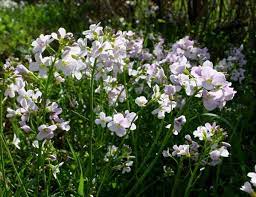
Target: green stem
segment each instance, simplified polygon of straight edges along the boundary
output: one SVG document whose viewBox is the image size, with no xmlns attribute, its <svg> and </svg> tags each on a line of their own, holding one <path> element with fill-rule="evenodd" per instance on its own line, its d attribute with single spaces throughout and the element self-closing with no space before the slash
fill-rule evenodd
<svg viewBox="0 0 256 197">
<path fill-rule="evenodd" d="M 36 196 L 40 195 L 39 194 L 40 178 L 41 173 L 40 170 L 42 158 L 42 153 L 41 155 L 42 151 L 42 144 L 43 143 L 39 142 L 38 154 L 37 167 L 37 173 L 36 178 L 37 176 L 36 192 Z"/>
<path fill-rule="evenodd" d="M 196 174 L 200 166 L 201 162 L 207 153 L 207 141 L 204 142 L 203 150 L 204 150 L 197 162 L 195 167 L 194 170 L 193 170 L 188 183 L 185 190 L 184 197 L 188 197 L 190 193 L 190 188 L 194 185 L 197 179 Z M 195 178 L 196 176 L 196 180 Z M 194 181 L 195 179 L 195 182 Z"/>
<path fill-rule="evenodd" d="M 0 134 L 3 135 L 3 105 L 4 107 L 3 102 L 3 90 L 0 90 L 1 91 L 0 98 L 0 104 L 1 102 L 0 109 Z M 4 154 L 3 147 L 2 143 L 0 143 L 1 155 L 1 170 L 4 182 L 5 187 L 7 187 L 5 175 L 5 171 L 4 158 Z M 3 81 L 3 87 L 4 85 L 4 79 Z"/>
<path fill-rule="evenodd" d="M 189 181 L 185 190 L 185 192 L 184 197 L 188 197 L 190 193 L 190 189 L 192 185 L 197 172 L 200 165 L 200 162 L 198 162 L 195 167 L 190 177 Z"/>
<path fill-rule="evenodd" d="M 98 190 L 96 196 L 97 197 L 100 195 L 100 192 L 104 183 L 105 179 L 106 176 L 109 171 L 107 169 L 109 168 L 111 161 L 109 161 L 109 162 L 105 168 L 103 178 L 102 179 Z"/>
<path fill-rule="evenodd" d="M 163 150 L 168 142 L 171 135 L 172 135 L 173 123 L 172 125 L 169 130 L 169 132 L 167 132 L 164 138 L 163 143 L 162 143 L 160 148 L 156 156 L 152 162 L 150 163 L 149 167 L 145 170 L 143 174 L 139 179 L 133 186 L 130 190 L 126 196 L 131 196 L 133 193 L 141 183 L 151 170 L 157 161 Z M 179 112 L 177 115 L 178 118 L 183 112 L 187 110 L 187 107 L 191 101 L 193 97 L 201 90 L 199 89 L 190 97 L 189 98 L 185 105 Z M 174 121 L 174 117 L 172 120 L 172 122 Z M 143 167 L 141 165 L 141 167 L 139 169 Z M 129 184 L 131 182 L 130 180 Z"/>
<path fill-rule="evenodd" d="M 45 119 L 46 109 L 46 103 L 48 96 L 48 92 L 50 83 L 52 80 L 54 68 L 55 63 L 57 59 L 58 53 L 55 57 L 53 62 L 50 67 L 47 79 L 46 84 L 44 87 L 44 91 L 43 94 L 44 98 L 42 103 L 43 107 L 43 116 L 42 118 L 44 123 Z M 39 148 L 37 166 L 37 182 L 36 193 L 38 196 L 39 191 L 38 191 L 40 183 L 40 177 L 41 171 L 40 173 L 40 168 L 42 164 L 42 143 L 39 142 Z M 46 174 L 45 176 L 45 171 L 43 168 L 43 174 L 45 178 Z M 44 183 L 46 186 L 46 180 L 44 177 Z M 59 51 L 58 52 L 59 54 Z"/>
<path fill-rule="evenodd" d="M 219 177 L 220 173 L 221 165 L 218 165 L 216 174 L 216 178 L 215 182 L 214 189 L 215 196 L 218 196 L 218 189 Z"/>
<path fill-rule="evenodd" d="M 92 153 L 93 155 L 93 143 L 94 127 L 94 110 L 93 112 L 94 106 L 94 77 L 96 64 L 96 60 L 93 66 L 90 82 L 90 133 L 89 152 L 89 169 L 90 185 L 93 178 L 92 176 L 93 176 L 92 170 L 93 158 Z"/>
<path fill-rule="evenodd" d="M 2 133 L 0 134 L 1 140 L 7 152 L 7 154 L 10 160 L 13 167 L 18 180 L 21 185 L 21 186 L 24 191 L 25 196 L 29 197 L 28 196 L 28 194 L 22 180 L 21 179 L 17 170 L 14 163 L 12 156 L 8 147 L 6 143 Z"/>
<path fill-rule="evenodd" d="M 126 71 L 125 73 L 126 69 L 127 71 L 126 66 L 124 66 L 123 76 L 124 80 L 124 85 L 126 96 L 127 109 L 130 111 L 130 106 L 128 96 L 128 92 L 126 78 Z"/>
<path fill-rule="evenodd" d="M 178 195 L 175 193 L 176 191 L 176 189 L 178 185 L 181 172 L 181 171 L 183 167 L 183 159 L 182 157 L 178 165 L 178 169 L 177 173 L 175 177 L 174 184 L 172 190 L 171 197 L 174 197 Z"/>
<path fill-rule="evenodd" d="M 131 196 L 133 193 L 145 178 L 154 166 L 162 152 L 165 146 L 168 142 L 170 137 L 172 134 L 172 132 L 168 132 L 165 137 L 161 146 L 158 152 L 153 160 L 144 172 L 142 176 L 139 179 L 135 185 L 134 185 L 126 196 Z"/>
<path fill-rule="evenodd" d="M 150 150 L 149 150 L 144 158 L 143 162 L 141 164 L 140 169 L 139 167 L 138 172 L 143 168 L 148 159 L 152 154 L 151 154 L 155 146 L 156 145 L 162 131 L 163 126 L 164 122 L 164 118 L 161 122 L 160 127 L 160 129 L 159 129 L 155 138 L 152 145 L 151 144 Z"/>
</svg>

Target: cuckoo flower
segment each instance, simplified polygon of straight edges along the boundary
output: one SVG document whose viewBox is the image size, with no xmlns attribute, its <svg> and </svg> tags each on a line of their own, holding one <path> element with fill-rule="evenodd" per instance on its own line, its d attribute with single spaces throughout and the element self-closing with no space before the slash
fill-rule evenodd
<svg viewBox="0 0 256 197">
<path fill-rule="evenodd" d="M 43 124 L 44 125 L 40 125 L 38 128 L 39 133 L 37 135 L 37 139 L 39 140 L 50 139 L 54 137 L 54 132 L 57 128 L 57 126 L 55 125 L 50 125 L 50 126 Z"/>
<path fill-rule="evenodd" d="M 102 128 L 105 128 L 107 123 L 109 123 L 112 119 L 113 118 L 109 116 L 105 116 L 107 115 L 103 112 L 100 112 L 99 117 L 99 118 L 95 120 L 95 124 L 100 125 L 101 125 Z"/>
</svg>

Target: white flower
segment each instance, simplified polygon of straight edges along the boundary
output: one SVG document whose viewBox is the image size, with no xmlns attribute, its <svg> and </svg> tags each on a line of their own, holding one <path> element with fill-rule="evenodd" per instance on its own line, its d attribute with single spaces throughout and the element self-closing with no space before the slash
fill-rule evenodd
<svg viewBox="0 0 256 197">
<path fill-rule="evenodd" d="M 45 35 L 41 34 L 36 40 L 32 42 L 33 50 L 34 53 L 41 53 L 45 50 L 47 45 L 53 41 L 53 40 L 50 35 Z"/>
<path fill-rule="evenodd" d="M 160 97 L 161 93 L 160 95 L 160 89 L 158 85 L 156 84 L 153 88 L 153 93 L 152 98 L 154 99 L 158 99 L 156 98 Z"/>
<path fill-rule="evenodd" d="M 32 71 L 38 71 L 40 76 L 43 77 L 47 77 L 48 69 L 49 69 L 48 67 L 52 64 L 53 60 L 53 57 L 49 56 L 51 57 L 42 57 L 42 54 L 38 53 L 36 53 L 34 57 L 35 57 L 35 62 L 30 62 L 29 66 L 29 70 Z"/>
<path fill-rule="evenodd" d="M 170 157 L 171 155 L 169 151 L 170 151 L 168 147 L 167 150 L 163 150 L 162 154 L 164 158 L 165 157 Z"/>
<path fill-rule="evenodd" d="M 49 125 L 51 126 L 46 125 L 42 124 L 44 125 L 40 125 L 38 128 L 39 132 L 37 136 L 37 139 L 40 140 L 46 139 L 50 139 L 54 137 L 54 135 L 53 131 L 57 129 L 57 126 L 55 125 Z"/>
<path fill-rule="evenodd" d="M 17 137 L 15 133 L 14 134 L 13 142 L 12 142 L 18 150 L 19 148 L 20 150 L 19 142 L 20 144 L 20 139 Z"/>
<path fill-rule="evenodd" d="M 220 163 L 221 160 L 219 159 L 222 157 L 228 157 L 229 155 L 229 153 L 226 147 L 224 146 L 221 147 L 221 148 L 214 150 L 209 153 L 210 155 L 210 157 L 212 160 L 210 164 L 211 165 L 213 166 L 219 163 Z"/>
<path fill-rule="evenodd" d="M 127 161 L 127 163 L 126 161 L 122 170 L 122 174 L 131 172 L 131 166 L 133 165 L 133 161 Z"/>
<path fill-rule="evenodd" d="M 65 163 L 63 162 L 60 163 L 56 165 L 50 165 L 50 167 L 51 167 L 54 178 L 57 179 L 57 174 L 60 173 L 59 167 L 60 167 Z"/>
<path fill-rule="evenodd" d="M 23 131 L 28 132 L 32 130 L 28 125 L 24 125 L 22 126 L 21 127 L 21 128 Z"/>
<path fill-rule="evenodd" d="M 65 29 L 61 27 L 58 29 L 58 34 L 54 33 L 51 34 L 52 38 L 54 38 L 56 40 L 64 39 L 67 35 L 68 36 L 72 37 L 74 35 L 71 33 L 67 33 Z"/>
<path fill-rule="evenodd" d="M 99 117 L 99 118 L 95 120 L 95 124 L 100 125 L 101 125 L 102 128 L 105 128 L 107 123 L 109 123 L 112 119 L 113 118 L 109 116 L 105 116 L 107 115 L 103 112 L 100 112 Z"/>
<path fill-rule="evenodd" d="M 254 192 L 254 191 L 250 183 L 249 182 L 245 182 L 243 186 L 241 186 L 240 190 L 241 190 L 249 194 L 255 193 Z"/>
<path fill-rule="evenodd" d="M 177 61 L 170 65 L 170 69 L 173 74 L 178 75 L 176 74 L 180 74 L 186 69 L 184 68 L 190 67 L 190 66 L 188 62 L 186 57 L 184 56 L 182 56 L 178 58 Z"/>
<path fill-rule="evenodd" d="M 165 126 L 165 128 L 170 129 L 171 128 L 171 124 L 169 124 Z"/>
<path fill-rule="evenodd" d="M 10 84 L 5 91 L 4 95 L 7 97 L 14 98 L 15 96 L 15 91 L 17 90 L 17 86 L 13 84 Z"/>
<path fill-rule="evenodd" d="M 75 78 L 79 80 L 82 78 L 82 74 L 81 71 L 87 68 L 86 64 L 80 59 L 80 54 L 82 53 L 81 49 L 78 44 L 74 44 L 73 46 L 67 47 L 65 49 L 62 55 L 62 59 L 61 59 L 56 63 L 56 67 L 58 70 L 63 72 L 65 76 L 69 76 L 71 75 L 75 77 Z"/>
<path fill-rule="evenodd" d="M 154 115 L 157 114 L 158 119 L 164 119 L 165 115 L 165 113 L 169 113 L 176 107 L 177 103 L 174 101 L 170 100 L 169 96 L 166 94 L 162 94 L 159 99 L 158 102 L 160 106 L 156 109 L 152 111 L 153 116 Z"/>
<path fill-rule="evenodd" d="M 109 122 L 108 125 L 107 125 L 110 130 L 110 131 L 115 132 L 116 135 L 120 137 L 123 137 L 126 133 L 126 129 L 129 128 L 130 124 L 130 123 L 127 118 L 126 118 L 122 115 L 124 114 L 118 113 L 113 116 L 113 121 Z"/>
<path fill-rule="evenodd" d="M 165 93 L 170 96 L 174 95 L 175 93 L 181 90 L 181 87 L 179 86 L 169 85 L 165 85 L 164 90 Z"/>
<path fill-rule="evenodd" d="M 114 157 L 116 154 L 118 150 L 118 149 L 119 148 L 114 145 L 110 146 L 108 146 L 108 151 L 104 157 L 104 161 L 108 162 L 110 157 Z"/>
<path fill-rule="evenodd" d="M 9 118 L 11 118 L 18 115 L 21 116 L 21 113 L 24 111 L 18 110 L 14 110 L 10 108 L 7 108 L 7 113 L 6 117 Z"/>
<path fill-rule="evenodd" d="M 189 156 L 190 154 L 189 149 L 189 145 L 178 145 L 180 146 L 174 145 L 173 148 L 174 151 L 172 152 L 172 156 L 176 156 L 177 155 L 178 157 L 183 156 Z"/>
<path fill-rule="evenodd" d="M 60 128 L 61 130 L 68 131 L 70 130 L 70 127 L 69 122 L 71 121 L 65 121 L 62 119 L 60 119 L 61 121 L 55 124 L 59 127 L 57 128 Z"/>
<path fill-rule="evenodd" d="M 147 102 L 149 101 L 143 96 L 139 96 L 141 97 L 138 97 L 135 99 L 135 103 L 140 107 L 145 107 Z"/>
<path fill-rule="evenodd" d="M 32 72 L 28 70 L 24 65 L 20 64 L 16 67 L 15 72 L 17 74 L 28 74 Z"/>
<path fill-rule="evenodd" d="M 246 175 L 251 178 L 250 182 L 256 187 L 256 173 L 254 172 L 250 172 Z M 255 172 L 256 170 L 256 164 L 255 166 Z"/>
<path fill-rule="evenodd" d="M 38 140 L 34 140 L 32 144 L 33 147 L 35 148 L 39 148 L 39 144 Z"/>
<path fill-rule="evenodd" d="M 184 125 L 186 123 L 186 119 L 184 115 L 183 115 L 179 117 L 174 119 L 174 127 L 173 134 L 175 135 L 179 135 L 177 134 L 181 131 L 182 125 Z"/>
<path fill-rule="evenodd" d="M 91 39 L 95 38 L 94 37 L 99 35 L 103 33 L 102 32 L 103 28 L 100 26 L 100 23 L 96 24 L 94 24 L 90 25 L 89 30 L 83 32 L 83 34 L 87 37 L 85 38 Z"/>
<path fill-rule="evenodd" d="M 132 131 L 136 129 L 136 125 L 134 123 L 138 118 L 137 114 L 133 112 L 129 112 L 127 109 L 125 112 L 125 118 L 127 118 L 130 124 L 130 127 L 129 127 L 131 131 Z"/>
<path fill-rule="evenodd" d="M 212 125 L 208 123 L 206 123 L 205 126 L 200 126 L 197 128 L 198 129 L 194 131 L 193 134 L 195 138 L 197 137 L 201 140 L 207 140 L 207 141 L 211 140 L 211 138 L 215 133 L 216 129 L 216 125 L 214 122 L 213 125 Z"/>
<path fill-rule="evenodd" d="M 131 131 L 136 129 L 136 124 L 135 126 L 134 121 L 136 121 L 137 117 L 136 113 L 132 112 L 130 113 L 127 109 L 125 112 L 125 117 L 123 114 L 119 113 L 118 113 L 113 116 L 113 120 L 107 124 L 107 128 L 108 127 L 110 131 L 114 132 L 117 136 L 122 137 L 126 134 L 126 131 L 129 127 Z"/>
<path fill-rule="evenodd" d="M 54 72 L 54 76 L 57 84 L 59 84 L 65 81 L 65 80 L 58 72 Z"/>
<path fill-rule="evenodd" d="M 32 130 L 33 129 L 29 128 L 31 127 L 26 124 L 26 121 L 20 121 L 19 123 L 21 127 L 20 127 L 23 131 L 28 132 Z"/>
</svg>

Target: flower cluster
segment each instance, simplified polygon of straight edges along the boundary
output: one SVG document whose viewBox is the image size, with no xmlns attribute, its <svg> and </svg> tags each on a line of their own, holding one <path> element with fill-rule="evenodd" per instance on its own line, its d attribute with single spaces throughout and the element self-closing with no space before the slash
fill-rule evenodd
<svg viewBox="0 0 256 197">
<path fill-rule="evenodd" d="M 46 108 L 46 112 L 50 113 L 49 114 L 49 118 L 51 122 L 52 125 L 47 125 L 43 124 L 38 127 L 39 134 L 38 132 L 37 138 L 38 140 L 49 139 L 53 138 L 54 136 L 54 131 L 58 128 L 64 131 L 68 131 L 70 130 L 69 121 L 65 121 L 65 120 L 59 117 L 59 116 L 62 112 L 62 108 L 59 108 L 57 103 L 55 102 L 53 102 L 47 101 Z"/>
<path fill-rule="evenodd" d="M 103 155 L 105 162 L 109 162 L 113 168 L 123 173 L 129 173 L 134 162 L 131 149 L 128 145 L 122 144 L 130 142 L 129 135 L 130 131 L 147 129 L 148 124 L 159 131 L 155 137 L 153 133 L 148 133 L 149 139 L 154 139 L 149 154 L 154 150 L 161 137 L 166 134 L 160 132 L 165 127 L 169 130 L 161 147 L 165 147 L 171 131 L 175 135 L 174 139 L 178 139 L 181 132 L 187 128 L 187 118 L 188 104 L 191 99 L 209 111 L 224 107 L 227 101 L 232 100 L 236 92 L 226 78 L 223 72 L 216 70 L 210 60 L 210 56 L 206 48 L 200 48 L 196 42 L 186 36 L 170 46 L 166 45 L 163 38 L 151 38 L 155 47 L 152 49 L 146 48 L 143 38 L 136 36 L 134 32 L 128 31 L 119 31 L 115 33 L 110 29 L 101 27 L 100 24 L 93 24 L 83 34 L 82 38 L 76 39 L 63 28 L 48 35 L 41 35 L 32 43 L 33 55 L 29 60 L 28 67 L 20 64 L 14 68 L 7 62 L 4 67 L 12 74 L 7 76 L 7 86 L 4 94 L 12 108 L 8 106 L 6 118 L 20 117 L 20 128 L 26 132 L 36 132 L 36 140 L 32 145 L 37 148 L 52 144 L 50 139 L 59 134 L 70 130 L 70 122 L 63 119 L 63 112 L 71 112 L 84 119 L 69 117 L 73 125 L 80 124 L 77 129 L 82 133 L 72 135 L 75 141 L 81 136 L 82 140 L 78 144 L 85 147 L 84 143 L 90 141 L 89 147 L 91 168 L 99 164 L 96 157 L 91 154 L 103 149 L 98 148 L 98 135 L 93 131 L 96 126 L 102 133 L 100 142 L 102 147 L 107 143 L 107 153 Z M 201 165 L 215 165 L 221 162 L 222 158 L 229 156 L 228 148 L 229 144 L 223 141 L 226 136 L 225 131 L 215 124 L 206 124 L 197 128 L 193 133 L 193 138 L 189 135 L 185 136 L 186 141 L 183 145 L 173 141 L 173 147 L 163 151 L 163 157 L 180 157 L 189 158 Z M 64 105 L 73 101 L 73 93 L 79 103 L 86 107 L 89 101 L 90 110 L 75 108 L 71 106 L 66 106 L 62 109 Z M 55 178 L 59 172 L 59 167 L 64 163 L 55 161 L 55 165 L 50 166 Z M 112 140 L 123 142 L 116 146 L 105 141 L 111 134 L 119 137 Z M 20 139 L 14 134 L 13 144 L 19 149 Z M 152 123 L 148 123 L 153 117 L 157 117 Z M 150 157 L 146 156 L 144 162 L 148 162 Z M 170 124 L 164 124 L 171 118 Z M 90 129 L 90 135 L 85 134 Z M 87 114 L 91 118 L 88 122 Z M 61 89 L 59 94 L 54 93 Z M 142 114 L 138 122 L 139 114 Z M 162 124 L 158 124 L 160 118 Z M 137 124 L 143 121 L 143 125 Z M 86 127 L 89 122 L 90 128 Z M 196 108 L 193 113 L 197 113 Z M 87 95 L 89 91 L 89 100 Z"/>
<path fill-rule="evenodd" d="M 21 6 L 25 3 L 23 2 L 21 2 L 20 5 L 16 2 L 11 0 L 0 0 L 0 9 L 8 9 L 12 8 L 13 9 L 19 7 L 17 6 Z"/>
<path fill-rule="evenodd" d="M 113 168 L 117 170 L 122 170 L 122 174 L 131 172 L 131 168 L 133 164 L 133 160 L 135 157 L 131 155 L 132 150 L 131 149 L 129 146 L 124 144 L 122 148 L 119 148 L 114 145 L 112 145 L 108 146 L 108 151 L 105 156 L 104 159 L 104 161 L 108 162 L 111 160 L 115 165 Z"/>
<path fill-rule="evenodd" d="M 206 48 L 203 49 L 196 47 L 194 42 L 187 37 L 186 37 L 173 44 L 171 49 L 169 50 L 164 49 L 163 41 L 162 39 L 157 43 L 153 52 L 149 60 L 140 59 L 144 64 L 136 68 L 133 68 L 132 77 L 135 77 L 134 85 L 143 84 L 144 81 L 151 89 L 151 93 L 155 98 L 160 106 L 152 112 L 152 113 L 157 115 L 159 119 L 164 118 L 166 113 L 170 113 L 175 108 L 179 107 L 180 99 L 184 96 L 183 92 L 185 92 L 187 96 L 191 96 L 202 97 L 203 103 L 205 108 L 210 111 L 225 106 L 226 102 L 233 99 L 235 92 L 230 83 L 226 79 L 224 74 L 214 69 L 213 63 L 209 61 L 209 55 Z M 146 91 L 146 87 L 142 87 L 139 92 Z"/>
<path fill-rule="evenodd" d="M 174 145 L 173 147 L 173 151 L 171 154 L 169 147 L 168 149 L 163 151 L 163 156 L 165 157 L 176 156 L 180 157 L 182 156 L 189 157 L 198 162 L 199 162 L 204 165 L 206 164 L 214 166 L 220 163 L 222 157 L 228 157 L 229 153 L 227 149 L 227 148 L 231 146 L 227 143 L 222 141 L 226 135 L 226 134 L 218 125 L 217 127 L 215 123 L 212 124 L 206 123 L 205 126 L 200 126 L 193 132 L 194 138 L 199 138 L 200 141 L 203 141 L 203 144 L 197 143 L 199 142 L 194 141 L 190 135 L 186 135 L 185 137 L 186 141 L 186 144 L 180 145 Z"/>
<path fill-rule="evenodd" d="M 170 113 L 174 108 L 178 107 L 177 103 L 184 90 L 187 96 L 193 96 L 202 97 L 204 106 L 208 110 L 213 110 L 225 106 L 226 102 L 232 99 L 235 93 L 229 82 L 227 82 L 224 74 L 214 69 L 212 63 L 208 60 L 210 57 L 206 48 L 200 48 L 195 46 L 195 42 L 186 37 L 174 43 L 169 50 L 165 49 L 164 40 L 160 38 L 151 54 L 148 49 L 143 48 L 143 39 L 136 37 L 132 31 L 124 32 L 119 31 L 115 34 L 103 29 L 99 24 L 96 25 L 91 25 L 89 30 L 83 32 L 85 38 L 80 38 L 75 42 L 71 42 L 72 34 L 67 32 L 62 28 L 58 29 L 58 34 L 54 33 L 50 35 L 42 35 L 32 43 L 35 61 L 30 61 L 30 70 L 39 72 L 42 77 L 46 76 L 51 66 L 57 72 L 56 76 L 61 77 L 58 72 L 62 73 L 66 76 L 72 76 L 79 80 L 83 77 L 95 78 L 96 81 L 103 81 L 98 84 L 96 91 L 99 94 L 102 90 L 106 92 L 110 105 L 118 105 L 118 102 L 124 102 L 127 97 L 127 91 L 124 84 L 118 79 L 118 75 L 127 72 L 130 77 L 130 81 L 137 87 L 140 83 L 141 88 L 135 87 L 137 94 L 148 89 L 142 84 L 146 83 L 150 89 L 149 94 L 153 94 L 155 85 L 159 85 L 159 94 L 156 99 L 160 106 L 152 112 L 161 119 L 165 117 L 165 113 Z M 55 50 L 49 45 L 55 40 L 59 41 L 61 44 L 56 56 L 44 56 L 43 53 L 46 49 L 51 50 Z M 136 64 L 136 60 L 142 63 L 140 65 Z"/>
<path fill-rule="evenodd" d="M 37 105 L 41 100 L 40 97 L 41 99 L 42 94 L 40 90 L 36 89 L 32 90 L 33 89 L 26 90 L 25 88 L 26 84 L 22 77 L 23 76 L 14 76 L 14 82 L 9 84 L 5 91 L 4 96 L 12 98 L 16 97 L 17 105 L 16 109 L 7 108 L 7 113 L 6 117 L 8 118 L 17 117 L 15 116 L 20 117 L 20 121 L 19 122 L 21 129 L 27 132 L 31 131 L 31 127 L 26 124 L 29 122 L 30 115 L 38 111 L 39 109 Z"/>
<path fill-rule="evenodd" d="M 254 196 L 252 197 L 256 196 L 256 192 L 254 190 L 252 186 L 256 187 L 256 165 L 255 168 L 255 172 L 250 172 L 246 175 L 250 178 L 251 178 L 250 182 L 246 181 L 248 182 L 245 182 L 243 186 L 241 186 L 240 190 L 241 190 L 249 194 L 251 195 L 249 196 Z"/>
<path fill-rule="evenodd" d="M 39 132 L 37 136 L 39 140 L 52 138 L 54 135 L 53 131 L 58 128 L 62 130 L 68 131 L 70 129 L 69 125 L 69 121 L 65 121 L 58 116 L 62 113 L 62 109 L 58 107 L 58 104 L 54 102 L 52 104 L 48 100 L 45 106 L 41 110 L 40 108 L 43 103 L 42 100 L 42 92 L 37 88 L 30 89 L 26 87 L 26 82 L 23 78 L 21 74 L 30 74 L 30 71 L 26 69 L 23 65 L 18 65 L 14 71 L 12 76 L 10 78 L 11 82 L 8 84 L 4 94 L 8 98 L 16 98 L 17 104 L 15 110 L 7 106 L 7 112 L 6 117 L 8 118 L 19 117 L 20 119 L 19 123 L 20 127 L 23 131 L 28 132 L 32 131 L 31 125 L 32 118 L 41 113 L 46 112 L 50 113 L 49 118 L 52 124 L 51 126 L 43 124 L 38 127 Z"/>
<path fill-rule="evenodd" d="M 247 61 L 246 62 L 245 56 L 242 52 L 243 48 L 243 46 L 242 44 L 239 48 L 235 48 L 231 49 L 228 53 L 228 57 L 223 59 L 220 61 L 219 62 L 217 66 L 216 64 L 216 69 L 223 72 L 227 72 L 230 76 L 230 79 L 233 81 L 238 81 L 240 84 L 245 78 L 244 74 L 245 72 L 244 65 L 246 65 Z"/>
<path fill-rule="evenodd" d="M 104 112 L 100 112 L 99 117 L 99 118 L 95 120 L 95 122 L 97 125 L 101 125 L 104 129 L 106 127 L 106 123 L 109 130 L 117 135 L 117 136 L 122 137 L 126 135 L 128 129 L 132 131 L 136 129 L 136 125 L 134 123 L 137 119 L 138 118 L 135 112 L 129 112 L 127 109 L 124 114 L 120 113 L 117 113 L 113 115 L 113 118 L 109 116 L 106 116 Z"/>
</svg>

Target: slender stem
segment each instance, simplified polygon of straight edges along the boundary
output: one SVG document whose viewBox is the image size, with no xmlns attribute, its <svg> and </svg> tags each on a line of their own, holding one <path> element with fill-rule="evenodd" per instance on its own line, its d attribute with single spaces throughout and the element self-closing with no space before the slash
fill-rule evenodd
<svg viewBox="0 0 256 197">
<path fill-rule="evenodd" d="M 130 111 L 130 106 L 128 96 L 129 98 L 128 94 L 129 95 L 127 87 L 126 74 L 125 70 L 126 71 L 127 70 L 125 65 L 124 68 L 123 75 L 124 85 L 126 96 L 127 109 Z"/>
<path fill-rule="evenodd" d="M 128 185 L 133 182 L 134 178 L 137 178 L 137 175 L 145 165 L 149 157 L 150 157 L 153 150 L 159 138 L 162 131 L 164 120 L 164 118 L 161 122 L 160 128 L 157 133 L 156 137 L 154 139 L 153 143 L 150 148 L 143 160 L 141 164 L 137 170 L 136 171 L 134 176 L 133 174 L 133 176 L 128 183 Z M 151 100 L 148 104 L 148 105 L 152 102 L 154 101 Z M 141 109 L 140 113 L 142 111 Z"/>
<path fill-rule="evenodd" d="M 220 173 L 221 165 L 218 165 L 216 174 L 216 178 L 214 188 L 214 192 L 217 197 L 218 195 L 218 187 L 219 177 Z"/>
<path fill-rule="evenodd" d="M 40 170 L 42 158 L 42 153 L 41 155 L 42 151 L 42 144 L 43 143 L 39 142 L 38 154 L 37 167 L 37 176 L 36 174 L 37 179 L 36 190 L 36 195 L 40 194 L 39 193 L 40 179 L 41 172 L 40 171 Z"/>
<path fill-rule="evenodd" d="M 51 181 L 51 175 L 52 173 L 50 168 L 48 174 L 48 179 L 46 187 L 46 191 L 45 192 L 47 197 L 49 196 L 49 188 Z M 48 162 L 48 165 L 50 165 L 50 162 Z"/>
<path fill-rule="evenodd" d="M 195 179 L 196 174 L 200 166 L 201 162 L 205 156 L 207 152 L 208 148 L 207 150 L 207 142 L 205 141 L 203 148 L 204 151 L 203 152 L 198 160 L 194 169 L 195 170 L 193 170 L 188 183 L 186 188 L 185 191 L 184 197 L 188 197 L 190 193 L 190 188 L 191 188 L 194 183 L 195 185 L 196 180 L 195 182 L 193 181 L 198 179 L 197 178 Z"/>
<path fill-rule="evenodd" d="M 0 133 L 1 140 L 7 152 L 7 154 L 10 160 L 13 167 L 18 180 L 21 185 L 21 186 L 24 191 L 25 196 L 29 197 L 28 196 L 28 194 L 22 180 L 21 179 L 17 170 L 14 163 L 11 153 L 6 143 L 2 133 Z"/>
<path fill-rule="evenodd" d="M 3 135 L 3 105 L 4 107 L 3 102 L 3 90 L 0 90 L 1 91 L 0 98 L 0 134 Z M 5 173 L 4 156 L 3 146 L 2 143 L 0 143 L 1 155 L 1 170 L 5 186 L 5 187 L 7 186 L 6 182 Z M 3 87 L 4 85 L 4 76 L 3 78 Z"/>
<path fill-rule="evenodd" d="M 90 82 L 90 134 L 89 151 L 89 169 L 90 185 L 93 178 L 92 176 L 93 176 L 92 170 L 93 158 L 92 154 L 93 154 L 93 142 L 94 128 L 94 110 L 93 112 L 94 106 L 94 77 L 96 64 L 96 60 L 93 66 Z"/>
<path fill-rule="evenodd" d="M 103 178 L 102 179 L 98 190 L 96 196 L 97 197 L 100 195 L 100 192 L 104 183 L 105 179 L 106 176 L 109 171 L 107 170 L 109 167 L 111 163 L 111 161 L 109 161 L 109 162 L 106 166 L 104 172 Z"/>
<path fill-rule="evenodd" d="M 169 132 L 167 132 L 164 138 L 163 143 L 162 143 L 160 148 L 156 156 L 150 164 L 148 168 L 144 171 L 143 175 L 139 178 L 138 182 L 135 183 L 126 196 L 131 196 L 133 193 L 141 183 L 151 170 L 157 161 L 166 144 L 168 143 L 169 139 L 172 134 L 173 124 L 172 124 L 170 128 Z M 178 118 L 183 112 L 187 110 L 187 107 L 190 103 L 193 97 L 201 90 L 199 89 L 190 97 L 189 98 L 184 107 L 179 112 L 177 115 Z M 174 117 L 172 120 L 173 123 L 174 119 Z M 140 166 L 139 170 L 141 168 Z M 129 184 L 131 182 L 130 180 Z"/>
<path fill-rule="evenodd" d="M 185 190 L 185 192 L 184 197 L 188 197 L 190 193 L 190 189 L 191 187 L 197 172 L 200 165 L 200 162 L 198 162 L 195 167 L 190 177 L 189 181 Z"/>
<path fill-rule="evenodd" d="M 150 150 L 149 150 L 144 158 L 143 162 L 141 164 L 140 169 L 139 167 L 138 172 L 141 170 L 147 161 L 147 159 L 153 154 L 151 154 L 159 138 L 163 127 L 164 119 L 161 121 L 160 129 L 158 131 L 154 141 L 150 148 Z"/>
<path fill-rule="evenodd" d="M 159 149 L 159 150 L 155 157 L 148 167 L 144 172 L 142 176 L 139 178 L 138 182 L 134 185 L 126 196 L 131 196 L 132 194 L 140 184 L 145 178 L 154 166 L 162 152 L 169 139 L 169 138 L 172 134 L 172 132 L 168 132 L 165 137 L 161 146 Z"/>
<path fill-rule="evenodd" d="M 177 173 L 175 177 L 174 184 L 172 190 L 171 197 L 174 197 L 178 195 L 175 193 L 176 191 L 176 189 L 178 185 L 181 172 L 181 171 L 183 167 L 183 159 L 182 157 L 178 165 L 178 169 Z"/>
</svg>

